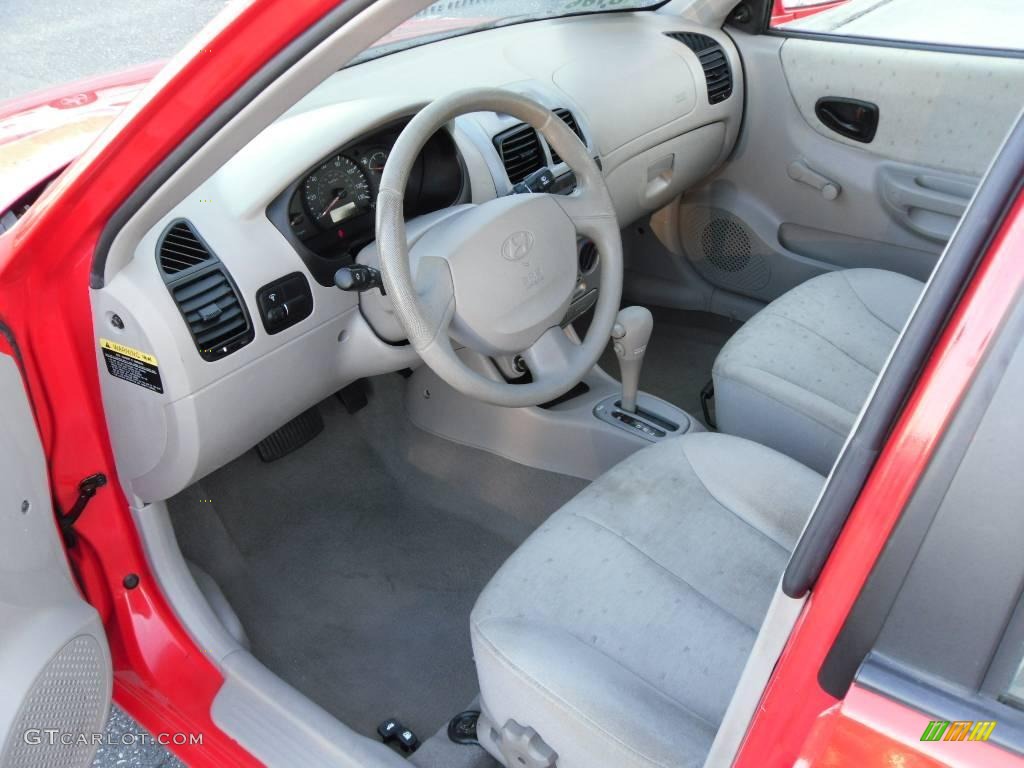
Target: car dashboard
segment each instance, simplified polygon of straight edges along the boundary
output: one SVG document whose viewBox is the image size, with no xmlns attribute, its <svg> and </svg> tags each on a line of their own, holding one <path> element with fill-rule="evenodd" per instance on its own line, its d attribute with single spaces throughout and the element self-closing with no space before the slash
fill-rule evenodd
<svg viewBox="0 0 1024 768">
<path fill-rule="evenodd" d="M 517 24 L 435 42 L 338 70 L 206 175 L 185 198 L 176 197 L 138 233 L 123 257 L 107 259 L 101 287 L 91 293 L 96 334 L 159 361 L 159 391 L 110 374 L 98 348 L 97 361 L 119 471 L 136 500 L 164 500 L 237 456 L 304 411 L 356 379 L 420 365 L 385 296 L 377 289 L 360 294 L 338 290 L 333 279 L 340 266 L 375 260 L 374 205 L 384 163 L 401 130 L 418 110 L 438 97 L 469 87 L 503 87 L 534 99 L 570 125 L 600 166 L 622 227 L 648 216 L 718 168 L 733 149 L 743 112 L 743 74 L 736 48 L 724 32 L 694 28 L 667 14 L 643 12 L 592 14 Z M 438 220 L 514 191 L 515 184 L 538 169 L 548 168 L 557 180 L 557 191 L 571 192 L 574 176 L 537 131 L 507 115 L 477 111 L 456 117 L 426 143 L 413 171 L 404 201 L 408 235 L 413 240 Z M 600 256 L 581 246 L 581 276 Z"/>
</svg>

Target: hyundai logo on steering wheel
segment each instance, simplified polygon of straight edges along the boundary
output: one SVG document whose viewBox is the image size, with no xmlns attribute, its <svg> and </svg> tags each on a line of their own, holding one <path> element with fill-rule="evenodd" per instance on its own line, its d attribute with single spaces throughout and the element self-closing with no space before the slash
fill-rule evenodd
<svg viewBox="0 0 1024 768">
<path fill-rule="evenodd" d="M 509 261 L 519 261 L 528 255 L 534 243 L 534 236 L 532 232 L 523 230 L 512 234 L 503 241 L 501 248 L 501 253 L 504 258 Z"/>
</svg>

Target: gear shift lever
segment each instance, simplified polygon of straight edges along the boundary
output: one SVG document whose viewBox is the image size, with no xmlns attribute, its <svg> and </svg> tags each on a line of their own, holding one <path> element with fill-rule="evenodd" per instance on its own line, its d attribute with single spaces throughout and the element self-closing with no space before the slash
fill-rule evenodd
<svg viewBox="0 0 1024 768">
<path fill-rule="evenodd" d="M 642 363 L 653 327 L 653 317 L 648 309 L 638 306 L 622 308 L 618 314 L 611 333 L 614 350 L 619 361 L 622 387 L 621 408 L 628 413 L 636 413 L 636 400 Z"/>
</svg>

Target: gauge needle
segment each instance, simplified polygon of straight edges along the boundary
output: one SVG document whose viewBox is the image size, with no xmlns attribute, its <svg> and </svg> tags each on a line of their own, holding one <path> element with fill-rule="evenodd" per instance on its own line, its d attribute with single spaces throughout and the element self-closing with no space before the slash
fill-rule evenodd
<svg viewBox="0 0 1024 768">
<path fill-rule="evenodd" d="M 318 218 L 321 218 L 327 215 L 334 206 L 334 205 L 340 201 L 341 195 L 339 194 L 328 204 L 324 210 L 319 216 Z"/>
</svg>

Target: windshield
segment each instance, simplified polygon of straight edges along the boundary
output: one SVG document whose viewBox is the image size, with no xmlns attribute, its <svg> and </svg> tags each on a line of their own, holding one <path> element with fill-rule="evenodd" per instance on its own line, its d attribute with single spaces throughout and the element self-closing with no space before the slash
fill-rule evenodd
<svg viewBox="0 0 1024 768">
<path fill-rule="evenodd" d="M 663 4 L 664 0 L 443 0 L 432 4 L 406 21 L 361 54 L 351 63 L 357 63 L 436 40 L 504 25 L 540 19 L 588 13 L 650 9 Z"/>
</svg>

